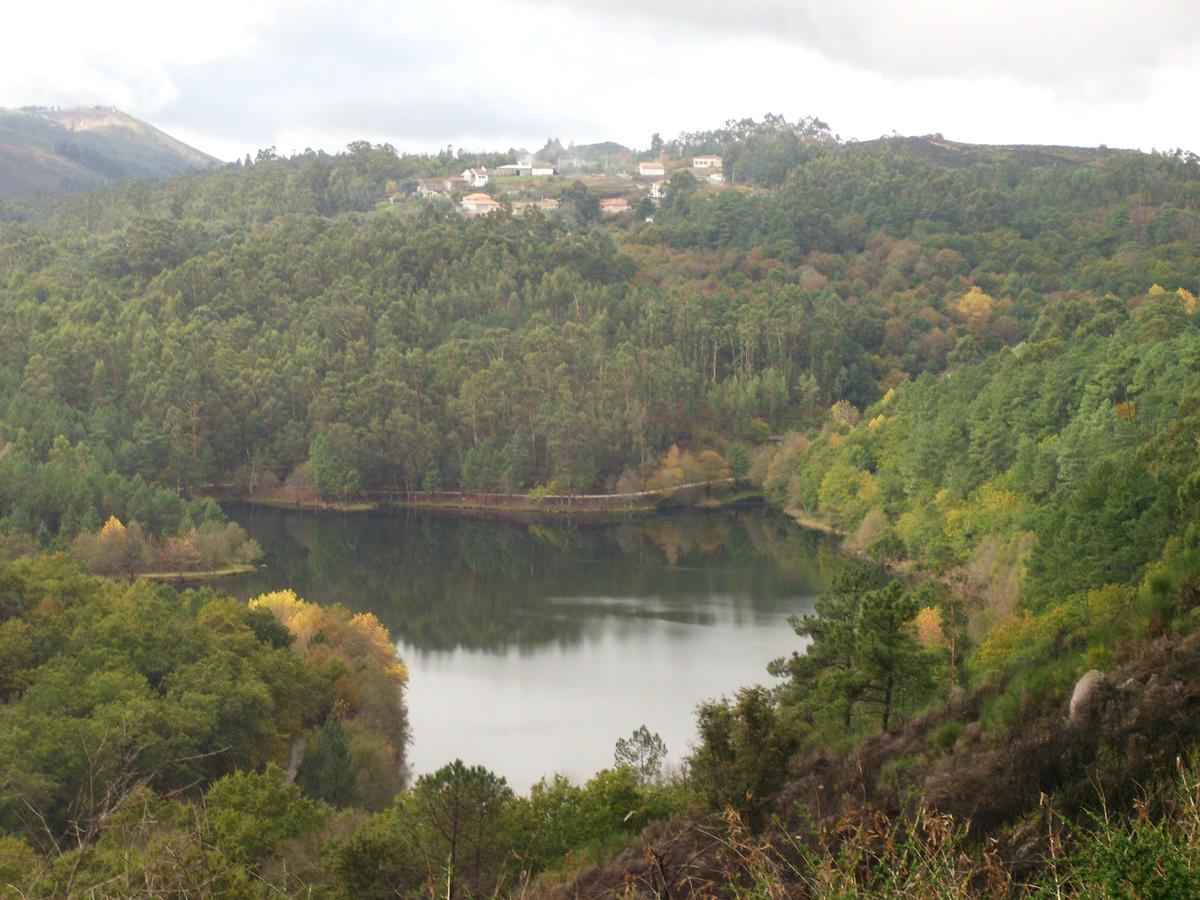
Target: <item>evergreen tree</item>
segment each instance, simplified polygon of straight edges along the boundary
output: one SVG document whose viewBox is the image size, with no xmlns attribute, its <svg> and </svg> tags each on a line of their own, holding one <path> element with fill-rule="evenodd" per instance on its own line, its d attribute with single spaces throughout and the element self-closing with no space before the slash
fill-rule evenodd
<svg viewBox="0 0 1200 900">
<path fill-rule="evenodd" d="M 815 601 L 813 614 L 788 619 L 796 634 L 811 641 L 803 652 L 794 652 L 790 658 L 775 659 L 767 668 L 773 675 L 791 678 L 791 691 L 801 702 L 812 701 L 819 710 L 832 707 L 839 710 L 845 730 L 849 731 L 854 706 L 864 690 L 861 674 L 857 667 L 858 630 L 862 603 L 874 580 L 874 574 L 866 567 L 858 567 L 834 580 L 833 585 Z"/>
<path fill-rule="evenodd" d="M 863 595 L 857 623 L 853 670 L 858 677 L 857 688 L 861 700 L 878 706 L 881 728 L 886 732 L 891 724 L 894 712 L 903 696 L 928 684 L 929 661 L 918 644 L 910 626 L 919 610 L 915 597 L 904 590 L 900 582 L 894 581 L 883 588 Z"/>
<path fill-rule="evenodd" d="M 618 739 L 615 746 L 614 758 L 617 766 L 626 766 L 636 773 L 641 781 L 646 782 L 654 780 L 660 773 L 667 750 L 665 743 L 658 733 L 653 733 L 643 724 L 628 738 Z"/>
<path fill-rule="evenodd" d="M 297 779 L 306 796 L 318 800 L 322 800 L 338 807 L 348 806 L 353 800 L 355 781 L 354 769 L 345 732 L 337 715 L 331 713 L 318 733 L 312 746 L 306 754 Z"/>
</svg>

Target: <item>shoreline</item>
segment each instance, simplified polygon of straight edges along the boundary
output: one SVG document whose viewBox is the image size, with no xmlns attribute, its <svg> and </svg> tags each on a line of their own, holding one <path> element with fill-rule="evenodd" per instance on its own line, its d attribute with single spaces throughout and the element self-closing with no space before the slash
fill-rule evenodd
<svg viewBox="0 0 1200 900">
<path fill-rule="evenodd" d="M 183 582 L 206 581 L 246 574 L 257 571 L 259 566 L 252 564 L 239 564 L 216 569 L 187 571 L 153 572 L 137 573 L 134 579 L 158 582 Z"/>
<path fill-rule="evenodd" d="M 576 505 L 559 502 L 550 505 L 531 497 L 526 500 L 514 497 L 513 502 L 496 504 L 474 501 L 468 496 L 453 500 L 396 499 L 343 501 L 313 500 L 214 494 L 207 495 L 217 503 L 291 511 L 348 514 L 373 514 L 413 511 L 479 519 L 519 521 L 552 521 L 571 520 L 601 523 L 650 518 L 680 510 L 712 511 L 745 506 L 770 505 L 760 487 L 731 490 L 727 497 L 707 496 L 693 502 L 672 502 L 672 496 L 651 502 L 598 504 L 591 498 Z"/>
</svg>

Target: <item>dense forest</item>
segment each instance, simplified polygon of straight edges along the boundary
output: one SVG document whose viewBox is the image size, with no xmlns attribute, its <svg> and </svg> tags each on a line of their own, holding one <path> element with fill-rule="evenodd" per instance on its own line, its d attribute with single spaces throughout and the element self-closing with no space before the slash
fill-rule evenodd
<svg viewBox="0 0 1200 900">
<path fill-rule="evenodd" d="M 1200 432 L 1200 162 L 1191 154 L 953 145 L 935 138 L 842 143 L 820 121 L 771 118 L 678 137 L 663 153 L 721 152 L 731 183 L 718 188 L 678 169 L 652 214 L 600 221 L 585 179 L 564 188 L 559 212 L 465 218 L 450 205 L 405 195 L 419 180 L 505 157 L 409 156 L 370 144 L 283 159 L 271 151 L 214 172 L 126 184 L 49 203 L 0 205 L 0 560 L 0 665 L 0 880 L 40 893 L 314 893 L 337 896 L 631 895 L 844 896 L 849 893 L 1182 896 L 1198 891 L 1197 743 Z M 519 797 L 496 774 L 458 762 L 404 785 L 404 673 L 379 622 L 277 593 L 247 603 L 135 581 L 138 573 L 252 562 L 259 553 L 205 492 L 266 496 L 289 484 L 341 502 L 375 491 L 613 492 L 733 475 L 749 479 L 799 521 L 835 532 L 871 566 L 845 574 L 794 627 L 806 652 L 764 663 L 774 681 L 700 706 L 697 743 L 682 772 L 662 773 L 654 734 L 638 733 L 585 785 L 548 779 Z"/>
<path fill-rule="evenodd" d="M 675 441 L 714 444 L 760 436 L 755 419 L 774 431 L 808 423 L 839 399 L 861 408 L 904 380 L 943 371 L 1027 338 L 1047 304 L 1064 308 L 1143 296 L 1152 283 L 1173 290 L 1196 283 L 1200 163 L 1164 156 L 1100 153 L 1090 165 L 1023 165 L 1018 156 L 951 169 L 906 153 L 903 145 L 842 146 L 799 142 L 788 178 L 778 189 L 700 194 L 678 174 L 653 223 L 601 231 L 581 229 L 570 216 L 470 220 L 419 200 L 369 213 L 384 188 L 416 164 L 383 148 L 359 146 L 341 157 L 266 158 L 217 173 L 72 198 L 45 214 L 6 224 L 0 239 L 4 299 L 2 436 L 27 466 L 45 466 L 59 436 L 97 458 L 99 473 L 121 475 L 123 492 L 140 493 L 138 480 L 175 489 L 228 481 L 247 489 L 305 468 L 322 493 L 345 496 L 363 488 L 463 487 L 468 490 L 597 489 L 646 464 Z M 18 529 L 49 538 L 86 503 L 54 511 L 22 497 L 5 497 L 5 521 L 19 509 Z"/>
</svg>

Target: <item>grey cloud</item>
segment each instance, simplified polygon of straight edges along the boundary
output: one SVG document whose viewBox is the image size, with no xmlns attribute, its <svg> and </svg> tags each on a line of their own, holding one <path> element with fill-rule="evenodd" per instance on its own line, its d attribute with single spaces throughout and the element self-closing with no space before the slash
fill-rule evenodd
<svg viewBox="0 0 1200 900">
<path fill-rule="evenodd" d="M 582 14 L 624 21 L 634 17 L 653 24 L 661 36 L 703 34 L 709 37 L 766 37 L 817 52 L 826 58 L 894 78 L 1001 76 L 1066 92 L 1124 92 L 1143 88 L 1147 74 L 1167 59 L 1193 50 L 1200 37 L 1200 3 L 1190 0 L 938 0 L 624 0 L 526 0 L 536 6 L 571 4 Z"/>
<path fill-rule="evenodd" d="M 356 138 L 426 146 L 452 139 L 465 140 L 516 135 L 546 135 L 573 129 L 588 131 L 594 124 L 568 111 L 551 109 L 504 87 L 501 77 L 485 81 L 463 52 L 464 42 L 452 29 L 428 29 L 415 20 L 402 35 L 382 34 L 333 10 L 310 10 L 306 16 L 287 19 L 255 31 L 261 52 L 197 66 L 173 66 L 170 73 L 178 98 L 159 113 L 158 120 L 168 128 L 172 122 L 185 123 L 188 128 L 261 147 L 283 131 L 351 135 Z"/>
</svg>

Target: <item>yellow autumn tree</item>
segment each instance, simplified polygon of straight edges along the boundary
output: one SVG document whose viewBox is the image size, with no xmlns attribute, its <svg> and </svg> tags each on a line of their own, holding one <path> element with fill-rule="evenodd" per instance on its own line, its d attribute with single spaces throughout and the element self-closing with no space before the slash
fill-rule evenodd
<svg viewBox="0 0 1200 900">
<path fill-rule="evenodd" d="M 951 305 L 952 309 L 963 319 L 968 331 L 975 340 L 980 339 L 987 324 L 991 318 L 996 306 L 996 300 L 974 285 L 968 292 Z"/>
<path fill-rule="evenodd" d="M 72 555 L 83 565 L 94 573 L 114 578 L 123 577 L 132 580 L 138 573 L 148 571 L 153 559 L 152 550 L 140 526 L 135 522 L 125 525 L 115 516 L 111 516 L 96 533 L 81 532 L 72 545 Z"/>
<path fill-rule="evenodd" d="M 671 490 L 684 482 L 683 453 L 677 445 L 673 445 L 665 455 L 659 468 L 647 481 L 647 489 L 652 490 Z"/>
<path fill-rule="evenodd" d="M 913 622 L 917 639 L 922 646 L 928 649 L 937 649 L 942 647 L 945 642 L 943 631 L 942 614 L 939 608 L 928 606 L 920 610 Z"/>
<path fill-rule="evenodd" d="M 703 480 L 717 480 L 730 477 L 730 469 L 724 458 L 716 450 L 709 449 L 701 452 L 698 457 L 696 463 L 697 468 Z"/>
<path fill-rule="evenodd" d="M 293 648 L 328 684 L 331 715 L 341 720 L 355 774 L 355 802 L 372 809 L 383 808 L 402 786 L 403 751 L 407 737 L 407 719 L 402 696 L 409 674 L 384 626 L 370 613 L 353 614 L 341 606 L 323 607 L 304 601 L 289 589 L 258 596 L 249 602 L 252 607 L 268 609 L 293 636 Z"/>
</svg>

